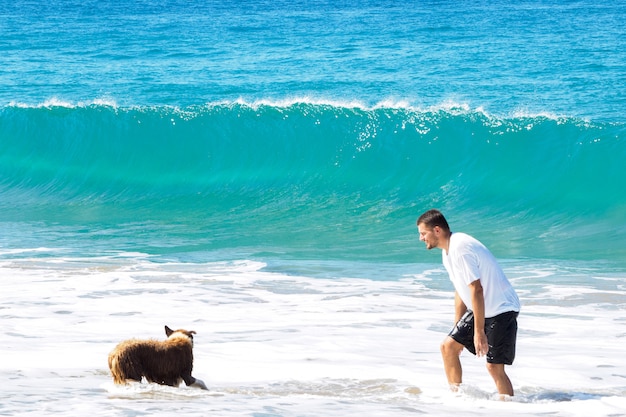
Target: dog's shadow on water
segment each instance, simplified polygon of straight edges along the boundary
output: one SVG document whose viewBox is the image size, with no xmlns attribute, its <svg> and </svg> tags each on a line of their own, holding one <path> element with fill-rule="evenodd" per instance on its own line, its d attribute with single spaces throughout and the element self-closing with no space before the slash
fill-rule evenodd
<svg viewBox="0 0 626 417">
<path fill-rule="evenodd" d="M 175 387 L 150 383 L 142 382 L 132 382 L 122 385 L 117 385 L 111 382 L 100 385 L 108 393 L 108 397 L 112 399 L 144 399 L 167 400 L 185 399 L 202 398 L 208 396 L 218 397 L 225 395 L 222 393 L 206 390 L 195 387 L 189 387 L 182 385 L 179 387 Z"/>
<path fill-rule="evenodd" d="M 389 396 L 414 397 L 421 395 L 421 389 L 411 386 L 407 387 L 397 383 L 398 381 L 391 379 L 355 380 L 350 379 L 327 379 L 319 381 L 289 381 L 249 386 L 221 386 L 210 387 L 206 390 L 191 386 L 182 385 L 178 387 L 165 386 L 145 381 L 139 382 L 134 381 L 123 385 L 117 385 L 112 382 L 105 383 L 101 387 L 108 392 L 109 398 L 126 399 L 164 399 L 201 398 L 209 396 L 218 397 L 229 395 L 242 395 L 252 397 L 272 397 L 305 396 L 346 398 L 359 398 L 363 399 L 372 398 L 380 398 Z"/>
</svg>

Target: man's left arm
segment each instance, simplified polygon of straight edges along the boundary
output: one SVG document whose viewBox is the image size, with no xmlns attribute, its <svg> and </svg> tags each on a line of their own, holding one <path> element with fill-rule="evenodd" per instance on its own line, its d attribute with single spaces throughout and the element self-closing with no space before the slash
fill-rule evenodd
<svg viewBox="0 0 626 417">
<path fill-rule="evenodd" d="M 485 308 L 483 288 L 480 279 L 478 279 L 469 284 L 472 302 L 472 309 L 474 316 L 474 343 L 476 351 L 476 355 L 479 357 L 486 355 L 489 348 L 487 339 L 484 328 L 485 318 Z"/>
</svg>

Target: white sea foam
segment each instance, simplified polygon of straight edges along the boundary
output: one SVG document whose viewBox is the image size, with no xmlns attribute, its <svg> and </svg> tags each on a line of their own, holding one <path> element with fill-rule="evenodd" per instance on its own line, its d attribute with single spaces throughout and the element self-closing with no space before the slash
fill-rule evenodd
<svg viewBox="0 0 626 417">
<path fill-rule="evenodd" d="M 308 96 L 293 96 L 295 97 L 251 99 L 241 97 L 233 101 L 218 101 L 207 103 L 208 107 L 217 106 L 227 106 L 235 104 L 256 109 L 263 106 L 286 108 L 298 105 L 305 105 L 326 106 L 349 109 L 358 109 L 366 111 L 385 109 L 405 110 L 413 112 L 437 112 L 442 111 L 460 114 L 477 112 L 487 114 L 485 110 L 481 107 L 473 108 L 469 103 L 447 99 L 436 105 L 425 106 L 419 105 L 407 98 L 386 98 L 373 102 L 368 102 L 360 99 L 338 98 L 331 98 Z"/>
<path fill-rule="evenodd" d="M 249 99 L 241 97 L 233 100 L 220 100 L 207 102 L 204 106 L 209 108 L 216 107 L 225 107 L 237 105 L 257 110 L 261 107 L 274 107 L 283 109 L 299 105 L 325 106 L 346 109 L 358 109 L 364 111 L 383 110 L 387 109 L 396 110 L 404 110 L 415 113 L 434 113 L 443 112 L 456 115 L 471 114 L 480 114 L 487 118 L 494 120 L 515 119 L 530 119 L 543 118 L 558 121 L 564 121 L 570 118 L 566 115 L 561 115 L 551 112 L 539 110 L 535 111 L 519 108 L 507 113 L 496 113 L 488 110 L 485 106 L 472 104 L 463 100 L 445 99 L 438 103 L 424 106 L 408 98 L 386 98 L 373 102 L 355 98 L 331 98 L 308 96 L 293 96 L 280 98 L 255 98 Z M 37 104 L 13 101 L 8 103 L 8 107 L 31 108 L 80 108 L 92 106 L 110 107 L 116 109 L 120 108 L 141 109 L 146 107 L 154 109 L 160 107 L 172 109 L 178 114 L 189 117 L 194 117 L 203 106 L 196 105 L 184 107 L 168 105 L 156 106 L 129 105 L 120 106 L 115 98 L 105 97 L 75 102 L 56 97 L 51 97 Z"/>
<path fill-rule="evenodd" d="M 102 97 L 91 100 L 81 101 L 76 102 L 67 100 L 57 97 L 51 97 L 43 101 L 36 104 L 19 101 L 13 101 L 9 102 L 8 106 L 22 108 L 52 108 L 56 107 L 67 108 L 79 108 L 91 106 L 97 106 L 117 108 L 118 105 L 115 99 Z"/>
<path fill-rule="evenodd" d="M 473 415 L 505 415 L 614 416 L 626 413 L 626 362 L 623 357 L 623 339 L 626 332 L 626 308 L 611 309 L 589 297 L 593 291 L 581 292 L 575 303 L 561 302 L 576 294 L 562 286 L 547 284 L 551 277 L 520 265 L 512 265 L 512 279 L 521 290 L 523 311 L 519 319 L 518 360 L 508 370 L 518 394 L 507 402 L 498 401 L 493 384 L 484 368 L 484 361 L 463 353 L 465 383 L 458 394 L 447 389 L 437 346 L 449 328 L 452 317 L 452 294 L 431 284 L 444 273 L 429 266 L 416 266 L 415 275 L 397 281 L 378 281 L 356 278 L 323 279 L 269 272 L 263 263 L 250 261 L 197 264 L 155 262 L 143 254 L 120 254 L 93 259 L 53 257 L 5 259 L 0 265 L 2 276 L 0 310 L 4 335 L 0 350 L 0 379 L 5 384 L 0 396 L 0 413 L 7 415 L 137 415 L 143 413 L 163 415 L 221 415 L 324 416 L 403 415 L 418 414 L 452 416 L 471 410 Z M 163 326 L 196 330 L 194 375 L 206 382 L 210 392 L 183 386 L 176 388 L 140 383 L 115 387 L 108 373 L 106 357 L 116 343 L 130 337 L 164 339 Z M 544 285 L 537 289 L 537 276 Z"/>
</svg>

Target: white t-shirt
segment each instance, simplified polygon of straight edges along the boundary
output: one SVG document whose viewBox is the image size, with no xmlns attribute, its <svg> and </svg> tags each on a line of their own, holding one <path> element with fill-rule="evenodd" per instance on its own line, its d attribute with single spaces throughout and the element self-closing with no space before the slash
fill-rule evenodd
<svg viewBox="0 0 626 417">
<path fill-rule="evenodd" d="M 443 263 L 458 294 L 468 309 L 472 310 L 471 294 L 469 284 L 479 279 L 483 288 L 485 304 L 485 317 L 490 318 L 502 313 L 510 311 L 519 312 L 520 308 L 519 298 L 492 253 L 478 240 L 464 233 L 454 233 L 450 236 L 449 251 L 442 250 L 442 257 Z"/>
</svg>

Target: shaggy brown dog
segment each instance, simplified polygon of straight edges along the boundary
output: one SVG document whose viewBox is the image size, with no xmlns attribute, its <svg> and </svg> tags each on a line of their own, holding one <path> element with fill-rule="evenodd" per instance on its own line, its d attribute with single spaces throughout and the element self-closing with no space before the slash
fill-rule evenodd
<svg viewBox="0 0 626 417">
<path fill-rule="evenodd" d="M 191 375 L 193 364 L 193 335 L 196 331 L 189 331 L 181 329 L 174 331 L 165 325 L 165 332 L 168 338 L 164 341 L 131 339 L 121 342 L 116 347 L 108 356 L 108 362 L 115 384 L 125 384 L 127 380 L 141 381 L 143 376 L 149 382 L 178 387 L 183 380 L 187 386 L 196 386 L 203 389 L 207 389 L 204 383 Z"/>
</svg>

